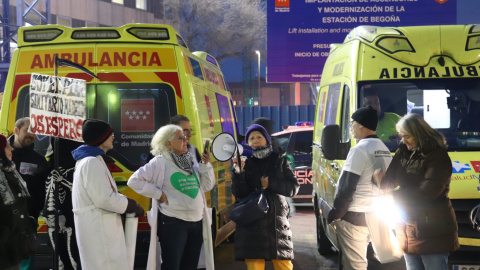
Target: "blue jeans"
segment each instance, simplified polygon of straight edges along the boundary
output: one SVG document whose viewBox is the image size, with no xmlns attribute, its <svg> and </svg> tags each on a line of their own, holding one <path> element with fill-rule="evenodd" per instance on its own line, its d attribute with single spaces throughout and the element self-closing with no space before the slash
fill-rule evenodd
<svg viewBox="0 0 480 270">
<path fill-rule="evenodd" d="M 190 222 L 164 215 L 159 212 L 158 223 L 158 234 L 162 252 L 162 270 L 196 270 L 198 265 L 199 258 L 203 242 L 202 225 L 202 221 L 194 222 Z"/>
<path fill-rule="evenodd" d="M 404 257 L 406 262 L 407 270 L 448 270 L 448 259 L 449 253 L 442 253 L 440 254 L 413 255 L 405 254 L 404 253 Z"/>
</svg>

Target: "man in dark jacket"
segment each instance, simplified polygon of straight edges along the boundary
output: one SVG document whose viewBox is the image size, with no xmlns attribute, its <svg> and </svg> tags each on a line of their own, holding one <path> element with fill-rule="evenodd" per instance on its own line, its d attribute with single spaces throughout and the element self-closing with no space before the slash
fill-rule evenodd
<svg viewBox="0 0 480 270">
<path fill-rule="evenodd" d="M 49 171 L 49 166 L 45 158 L 34 150 L 35 134 L 28 132 L 30 121 L 29 117 L 25 117 L 17 120 L 15 124 L 14 135 L 9 138 L 9 142 L 14 148 L 12 160 L 15 164 L 16 168 L 26 183 L 29 192 L 31 196 L 27 201 L 28 213 L 37 220 L 43 207 L 45 200 L 45 185 Z M 33 269 L 33 256 L 31 258 L 22 262 L 22 269 Z"/>
</svg>

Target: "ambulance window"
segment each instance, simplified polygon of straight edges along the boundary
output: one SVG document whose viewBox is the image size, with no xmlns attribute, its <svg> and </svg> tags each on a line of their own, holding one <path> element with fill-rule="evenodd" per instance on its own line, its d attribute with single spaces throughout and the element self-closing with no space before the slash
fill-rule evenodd
<svg viewBox="0 0 480 270">
<path fill-rule="evenodd" d="M 236 129 L 237 135 L 237 139 L 239 136 L 239 128 L 237 118 L 235 112 L 233 114 L 234 119 L 232 120 L 234 120 L 234 124 Z M 234 101 L 230 99 L 230 104 L 232 109 L 233 108 L 235 107 L 233 103 L 234 103 Z"/>
<path fill-rule="evenodd" d="M 193 67 L 194 76 L 202 80 L 204 80 L 202 70 L 199 62 L 194 59 L 190 58 L 189 58 L 191 63 L 192 69 Z"/>
<path fill-rule="evenodd" d="M 219 113 L 221 118 L 222 131 L 230 133 L 233 136 L 235 136 L 234 130 L 233 121 L 234 120 L 230 111 L 229 105 L 230 103 L 227 97 L 219 94 L 217 93 L 216 95 L 219 109 Z"/>
<path fill-rule="evenodd" d="M 296 137 L 293 155 L 303 155 L 308 154 L 308 155 L 312 153 L 313 135 L 313 131 L 306 131 L 302 132 L 296 132 Z"/>
<path fill-rule="evenodd" d="M 478 78 L 473 78 L 431 79 L 421 79 L 417 80 L 381 82 L 375 81 L 359 83 L 359 106 L 364 105 L 367 96 L 371 96 L 372 92 L 376 94 L 381 105 L 382 116 L 377 127 L 377 136 L 382 139 L 391 151 L 395 151 L 399 142 L 395 125 L 401 117 L 409 113 L 421 115 L 430 126 L 443 134 L 447 142 L 449 151 L 478 151 L 480 147 L 480 107 L 480 83 Z"/>
<path fill-rule="evenodd" d="M 422 116 L 425 120 L 432 128 L 437 129 L 443 129 L 450 128 L 450 111 L 447 105 L 447 98 L 451 95 L 444 89 L 440 89 L 438 90 L 411 90 L 407 91 L 407 109 L 411 113 L 416 113 Z"/>
<path fill-rule="evenodd" d="M 113 84 L 91 85 L 87 86 L 88 96 L 93 98 L 88 98 L 88 118 L 94 118 L 101 119 L 108 122 L 114 130 L 115 137 L 114 144 L 114 149 L 107 153 L 116 159 L 123 165 L 130 170 L 134 170 L 143 165 L 149 160 L 150 142 L 158 128 L 168 123 L 170 118 L 177 113 L 175 99 L 175 93 L 172 87 L 166 84 L 140 84 Z"/>
<path fill-rule="evenodd" d="M 206 60 L 216 66 L 218 66 L 217 62 L 216 62 L 215 58 L 211 57 L 213 56 L 207 55 L 206 58 Z"/>
<path fill-rule="evenodd" d="M 186 43 L 181 36 L 177 35 L 176 37 L 177 37 L 178 44 L 182 46 L 183 47 L 188 49 L 188 47 Z"/>
<path fill-rule="evenodd" d="M 332 125 L 337 124 L 336 121 L 338 107 L 339 97 L 341 88 L 341 83 L 335 83 L 330 85 L 329 84 L 328 94 L 325 113 L 325 121 L 324 125 Z"/>
<path fill-rule="evenodd" d="M 290 140 L 290 136 L 291 138 L 292 133 L 286 133 L 286 134 L 275 136 L 279 145 L 283 151 L 287 152 L 288 151 L 287 146 L 288 148 L 288 143 Z"/>
<path fill-rule="evenodd" d="M 350 138 L 350 131 L 349 127 L 350 119 L 350 90 L 348 85 L 344 85 L 344 92 L 343 96 L 342 113 L 343 117 L 341 125 L 342 135 L 342 142 L 348 142 Z"/>
</svg>

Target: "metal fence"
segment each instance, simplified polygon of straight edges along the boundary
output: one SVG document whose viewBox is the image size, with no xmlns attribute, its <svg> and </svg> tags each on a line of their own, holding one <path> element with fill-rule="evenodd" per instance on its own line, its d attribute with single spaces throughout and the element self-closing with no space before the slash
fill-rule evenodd
<svg viewBox="0 0 480 270">
<path fill-rule="evenodd" d="M 255 118 L 261 117 L 270 118 L 273 122 L 273 132 L 283 131 L 282 126 L 294 125 L 297 121 L 308 121 L 313 122 L 315 117 L 315 109 L 316 105 L 304 105 L 300 106 L 280 106 L 258 107 L 259 106 L 251 107 L 235 107 L 239 128 L 239 133 L 244 134 L 247 128 Z"/>
</svg>

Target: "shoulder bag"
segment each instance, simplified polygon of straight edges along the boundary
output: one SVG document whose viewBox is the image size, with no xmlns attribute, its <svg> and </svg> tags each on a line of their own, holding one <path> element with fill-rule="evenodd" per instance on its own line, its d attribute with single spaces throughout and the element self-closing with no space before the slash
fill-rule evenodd
<svg viewBox="0 0 480 270">
<path fill-rule="evenodd" d="M 247 226 L 264 217 L 268 211 L 269 207 L 267 200 L 262 190 L 256 190 L 248 196 L 244 198 L 236 200 L 234 207 L 230 213 L 229 218 L 235 222 L 239 226 Z"/>
</svg>

